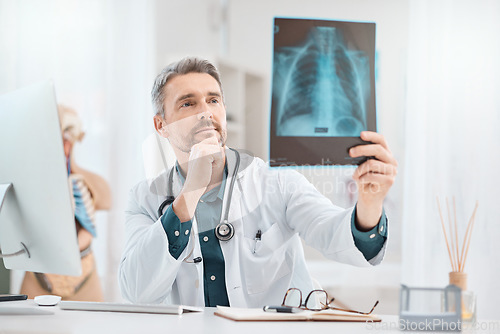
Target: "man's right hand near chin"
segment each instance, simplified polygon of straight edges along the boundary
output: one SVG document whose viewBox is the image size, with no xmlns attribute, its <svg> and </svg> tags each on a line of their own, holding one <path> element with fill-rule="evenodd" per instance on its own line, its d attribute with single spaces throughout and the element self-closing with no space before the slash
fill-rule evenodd
<svg viewBox="0 0 500 334">
<path fill-rule="evenodd" d="M 210 136 L 192 147 L 190 153 L 185 183 L 179 195 L 172 204 L 174 212 L 182 223 L 191 220 L 194 215 L 198 201 L 210 185 L 221 181 L 225 162 L 224 148 L 220 146 L 219 141 L 216 136 Z"/>
</svg>

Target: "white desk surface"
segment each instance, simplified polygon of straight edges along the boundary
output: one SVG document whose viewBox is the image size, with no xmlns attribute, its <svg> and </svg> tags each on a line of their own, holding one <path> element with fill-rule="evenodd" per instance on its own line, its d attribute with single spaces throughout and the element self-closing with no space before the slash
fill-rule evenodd
<svg viewBox="0 0 500 334">
<path fill-rule="evenodd" d="M 410 332 L 401 332 L 395 327 L 398 323 L 398 316 L 382 316 L 382 323 L 373 324 L 361 323 L 319 322 L 236 322 L 212 315 L 216 308 L 206 308 L 204 312 L 198 313 L 186 313 L 182 315 L 169 315 L 105 312 L 76 311 L 62 310 L 57 306 L 53 307 L 39 307 L 31 300 L 25 301 L 1 302 L 0 307 L 29 307 L 52 311 L 54 315 L 0 315 L 0 334 L 9 333 L 85 333 L 95 334 L 104 333 L 108 334 L 117 333 L 123 334 L 128 333 L 163 333 L 182 334 L 186 333 L 249 334 L 278 333 L 294 334 L 349 333 L 412 333 Z M 498 329 L 493 331 L 463 331 L 467 333 L 499 333 Z"/>
</svg>

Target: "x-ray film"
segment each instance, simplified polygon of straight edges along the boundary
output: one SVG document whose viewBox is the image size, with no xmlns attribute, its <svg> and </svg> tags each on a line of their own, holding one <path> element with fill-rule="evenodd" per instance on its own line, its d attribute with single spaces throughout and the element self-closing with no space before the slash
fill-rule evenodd
<svg viewBox="0 0 500 334">
<path fill-rule="evenodd" d="M 270 166 L 310 165 L 349 165 L 358 164 L 365 159 L 351 159 L 347 153 L 350 147 L 366 143 L 360 139 L 360 133 L 365 130 L 376 131 L 375 84 L 374 66 L 375 42 L 375 23 L 279 18 L 275 18 L 274 27 L 274 39 L 270 151 Z"/>
</svg>

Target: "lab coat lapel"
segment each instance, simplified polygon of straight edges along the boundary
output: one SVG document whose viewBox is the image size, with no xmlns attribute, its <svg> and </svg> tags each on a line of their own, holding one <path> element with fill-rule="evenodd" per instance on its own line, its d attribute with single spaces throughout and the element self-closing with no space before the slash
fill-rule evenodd
<svg viewBox="0 0 500 334">
<path fill-rule="evenodd" d="M 220 243 L 224 258 L 225 264 L 225 270 L 226 288 L 231 306 L 237 306 L 246 305 L 245 295 L 241 278 L 240 259 L 238 246 L 243 236 L 243 231 L 239 217 L 241 217 L 241 208 L 240 204 L 242 195 L 238 184 L 238 180 L 242 174 L 238 171 L 232 193 L 230 195 L 230 184 L 234 173 L 236 161 L 236 154 L 234 151 L 227 149 L 226 154 L 228 169 L 228 176 L 224 194 L 223 209 L 221 215 L 223 221 L 226 208 L 230 200 L 230 208 L 228 220 L 233 226 L 235 230 L 235 236 L 230 240 L 225 242 L 221 241 Z"/>
<path fill-rule="evenodd" d="M 178 283 L 186 288 L 180 291 L 189 291 L 184 300 L 186 304 L 190 304 L 202 306 L 204 305 L 204 295 L 203 272 L 203 265 L 199 264 L 189 263 L 184 262 L 182 265 L 185 271 L 183 277 L 186 277 L 186 282 Z M 197 222 L 194 216 L 192 222 L 192 228 L 191 233 L 194 233 L 194 238 L 190 238 L 186 249 L 193 247 L 192 243 L 194 242 L 194 249 L 190 261 L 194 258 L 202 256 L 199 242 Z M 177 197 L 182 189 L 182 181 L 173 167 L 173 185 L 172 189 L 174 197 Z M 193 279 L 193 274 L 195 271 L 197 275 L 197 279 Z M 191 284 L 195 284 L 192 287 Z M 183 285 L 187 284 L 187 286 Z"/>
</svg>

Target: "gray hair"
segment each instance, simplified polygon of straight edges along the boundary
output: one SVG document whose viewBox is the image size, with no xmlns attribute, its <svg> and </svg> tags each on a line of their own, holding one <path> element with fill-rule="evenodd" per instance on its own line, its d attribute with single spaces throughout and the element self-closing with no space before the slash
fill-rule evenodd
<svg viewBox="0 0 500 334">
<path fill-rule="evenodd" d="M 223 97 L 222 83 L 221 85 L 220 75 L 216 67 L 212 63 L 207 60 L 194 57 L 186 57 L 178 61 L 173 63 L 164 68 L 156 78 L 151 93 L 152 103 L 154 108 L 155 114 L 164 117 L 164 111 L 163 106 L 165 98 L 164 86 L 166 85 L 168 81 L 178 75 L 182 75 L 190 73 L 205 73 L 211 75 L 218 83 Z"/>
</svg>

